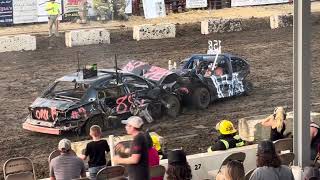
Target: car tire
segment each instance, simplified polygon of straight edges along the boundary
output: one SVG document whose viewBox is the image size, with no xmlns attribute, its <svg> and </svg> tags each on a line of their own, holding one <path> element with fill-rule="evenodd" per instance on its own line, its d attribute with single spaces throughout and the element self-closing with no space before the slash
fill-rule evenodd
<svg viewBox="0 0 320 180">
<path fill-rule="evenodd" d="M 106 130 L 105 129 L 104 123 L 103 120 L 104 120 L 101 116 L 97 115 L 95 116 L 94 116 L 88 119 L 83 128 L 83 132 L 87 135 L 89 135 L 91 126 L 96 125 L 100 126 L 102 131 Z"/>
<path fill-rule="evenodd" d="M 208 90 L 209 89 L 207 89 L 203 87 L 199 87 L 201 88 L 196 88 L 193 93 L 192 96 L 192 103 L 195 108 L 200 109 L 205 109 L 209 106 L 210 102 L 210 94 Z"/>
<path fill-rule="evenodd" d="M 174 95 L 169 95 L 164 98 L 164 101 L 171 107 L 169 108 L 165 107 L 165 111 L 166 115 L 169 115 L 167 116 L 175 118 L 180 114 L 181 110 L 181 105 L 179 99 Z"/>
<path fill-rule="evenodd" d="M 244 93 L 242 93 L 246 96 L 248 96 L 252 94 L 253 88 L 253 84 L 251 82 L 247 81 L 243 81 L 243 83 Z"/>
</svg>

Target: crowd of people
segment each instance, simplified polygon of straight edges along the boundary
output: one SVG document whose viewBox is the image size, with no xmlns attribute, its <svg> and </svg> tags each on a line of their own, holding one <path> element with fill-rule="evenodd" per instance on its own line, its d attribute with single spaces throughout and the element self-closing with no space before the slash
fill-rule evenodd
<svg viewBox="0 0 320 180">
<path fill-rule="evenodd" d="M 113 163 L 123 165 L 127 168 L 128 175 L 128 179 L 133 180 L 139 180 L 150 179 L 150 167 L 159 165 L 160 157 L 168 158 L 168 165 L 166 169 L 166 178 L 169 180 L 188 180 L 192 179 L 192 172 L 187 160 L 185 152 L 181 149 L 171 150 L 166 153 L 163 152 L 158 138 L 142 131 L 143 121 L 139 116 L 133 116 L 122 122 L 128 135 L 132 136 L 133 140 L 130 147 L 126 147 L 120 143 L 115 147 L 116 154 L 113 158 Z M 66 139 L 62 139 L 59 143 L 58 147 L 61 153 L 61 155 L 53 159 L 50 163 L 50 180 L 61 179 L 61 180 L 85 177 L 85 168 L 83 160 L 88 160 L 90 179 L 95 179 L 99 170 L 112 164 L 106 161 L 106 155 L 110 150 L 109 146 L 107 141 L 101 138 L 101 128 L 95 125 L 90 128 L 90 134 L 92 141 L 87 144 L 85 149 L 80 157 L 75 156 L 71 148 L 71 142 Z M 257 149 L 256 168 L 249 179 L 254 180 L 287 180 L 295 179 L 289 166 L 283 165 L 275 149 L 274 141 L 282 138 L 286 138 L 289 134 L 284 134 L 286 126 L 286 113 L 283 107 L 277 107 L 273 114 L 261 122 L 262 125 L 271 128 L 270 140 L 260 141 Z M 223 120 L 216 125 L 216 128 L 220 134 L 214 144 L 208 148 L 208 152 L 244 146 L 245 142 L 239 136 L 231 121 Z M 245 172 L 243 162 L 232 160 L 222 167 L 216 178 L 218 180 L 244 180 Z M 310 135 L 312 139 L 311 146 L 311 160 L 318 159 L 318 146 L 320 139 L 319 126 L 314 122 L 310 122 Z M 304 171 L 305 179 L 311 179 L 315 177 L 319 177 L 319 170 L 315 167 L 307 167 Z M 153 177 L 152 180 L 160 180 L 164 177 Z"/>
</svg>

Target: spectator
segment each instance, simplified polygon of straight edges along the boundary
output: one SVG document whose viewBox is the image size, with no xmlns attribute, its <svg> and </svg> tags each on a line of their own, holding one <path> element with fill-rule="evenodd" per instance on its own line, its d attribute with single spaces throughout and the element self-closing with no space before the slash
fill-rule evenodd
<svg viewBox="0 0 320 180">
<path fill-rule="evenodd" d="M 140 117 L 136 116 L 132 116 L 126 120 L 122 121 L 123 124 L 126 124 L 125 128 L 127 132 L 127 134 L 131 135 L 133 137 L 133 141 L 131 146 L 130 149 L 131 156 L 127 158 L 122 158 L 119 156 L 115 156 L 113 159 L 114 163 L 121 164 L 127 164 L 128 166 L 128 171 L 129 179 L 132 180 L 149 180 L 149 176 L 148 155 L 148 150 L 146 140 L 144 133 L 141 132 L 142 124 L 143 126 L 143 121 Z M 126 151 L 123 146 L 119 146 L 118 148 L 123 149 L 120 151 Z"/>
<path fill-rule="evenodd" d="M 221 171 L 218 174 L 216 178 L 216 180 L 244 180 L 245 178 L 245 173 L 243 164 L 240 161 L 234 160 L 227 162 L 226 166 L 222 167 Z"/>
<path fill-rule="evenodd" d="M 283 107 L 277 107 L 276 109 L 275 107 L 274 113 L 267 118 L 262 121 L 261 124 L 264 126 L 266 126 L 271 128 L 270 135 L 270 139 L 271 141 L 275 141 L 286 137 L 284 134 L 286 127 L 286 122 L 285 124 L 286 117 L 286 113 Z"/>
<path fill-rule="evenodd" d="M 169 151 L 168 156 L 168 167 L 166 172 L 167 176 L 167 180 L 190 180 L 192 179 L 192 175 L 190 166 L 187 161 L 185 152 L 183 150 L 177 149 L 179 150 L 175 150 Z"/>
<path fill-rule="evenodd" d="M 89 134 L 92 138 L 93 141 L 89 142 L 86 147 L 84 155 L 81 156 L 81 159 L 85 160 L 88 156 L 89 157 L 89 161 L 88 162 L 89 168 L 90 178 L 94 180 L 96 179 L 96 176 L 99 171 L 100 170 L 106 166 L 106 156 L 105 152 L 109 152 L 110 151 L 109 146 L 106 140 L 101 139 L 101 130 L 100 126 L 96 125 L 94 125 L 90 127 L 90 134 Z"/>
<path fill-rule="evenodd" d="M 320 140 L 319 125 L 312 121 L 311 120 L 310 126 L 310 130 L 311 146 L 311 160 L 314 160 L 316 157 L 318 153 L 318 147 L 320 144 Z"/>
<path fill-rule="evenodd" d="M 250 180 L 294 180 L 294 178 L 291 169 L 285 165 L 281 165 L 281 161 L 279 157 L 276 153 L 275 148 L 273 142 L 268 140 L 269 141 L 262 141 L 258 144 L 257 159 L 256 161 L 257 165 L 257 169 L 255 169 L 252 175 L 251 174 Z"/>
<path fill-rule="evenodd" d="M 80 17 L 79 22 L 81 24 L 86 24 L 87 22 L 87 18 L 89 5 L 87 1 L 88 0 L 79 0 L 78 3 L 78 9 L 79 19 Z"/>
<path fill-rule="evenodd" d="M 303 172 L 303 176 L 304 180 L 316 180 L 320 179 L 320 175 L 319 170 L 317 167 L 314 167 L 308 166 L 304 168 Z"/>
<path fill-rule="evenodd" d="M 80 177 L 86 177 L 85 170 L 84 162 L 81 159 L 74 155 L 70 153 L 71 149 L 71 144 L 70 140 L 66 139 L 63 139 L 59 142 L 58 147 L 59 151 L 60 149 L 61 155 L 52 159 L 50 163 L 50 180 L 68 180 L 75 179 Z"/>
<path fill-rule="evenodd" d="M 213 146 L 211 146 L 208 148 L 208 152 L 210 152 L 220 150 L 226 150 L 230 148 L 239 147 L 244 146 L 245 144 L 243 140 L 241 139 L 239 135 L 237 135 L 237 131 L 234 127 L 231 121 L 227 120 L 222 120 L 216 125 L 216 129 L 220 132 L 220 136 L 218 138 L 215 142 Z"/>
<path fill-rule="evenodd" d="M 145 134 L 147 145 L 148 151 L 149 167 L 151 167 L 159 165 L 160 160 L 159 158 L 158 151 L 153 147 L 153 143 L 152 138 L 149 133 L 147 133 Z M 156 178 L 151 178 L 151 180 L 163 180 L 163 177 L 154 177 Z"/>
</svg>

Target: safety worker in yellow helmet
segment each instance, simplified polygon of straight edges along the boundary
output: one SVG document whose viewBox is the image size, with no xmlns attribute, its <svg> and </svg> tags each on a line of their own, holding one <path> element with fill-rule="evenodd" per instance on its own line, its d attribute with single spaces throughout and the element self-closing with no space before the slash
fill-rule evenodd
<svg viewBox="0 0 320 180">
<path fill-rule="evenodd" d="M 240 147 L 245 145 L 245 143 L 240 137 L 237 133 L 237 131 L 234 127 L 233 123 L 231 121 L 227 120 L 221 120 L 216 126 L 216 131 L 217 129 L 220 133 L 220 135 L 213 145 L 208 148 L 208 152 L 216 151 L 221 150 L 225 150 L 236 147 Z"/>
<path fill-rule="evenodd" d="M 167 157 L 167 153 L 166 153 L 164 148 L 162 147 L 158 136 L 154 135 L 151 135 L 151 138 L 153 143 L 153 147 L 158 151 L 158 156 L 159 154 L 160 159 L 166 159 Z"/>
<path fill-rule="evenodd" d="M 55 28 L 54 32 L 55 36 L 59 36 L 58 31 L 58 19 L 60 12 L 60 4 L 56 2 L 54 1 L 56 0 L 49 0 L 51 1 L 47 2 L 45 9 L 47 11 L 48 15 L 49 34 L 49 36 L 50 38 L 53 34 L 53 26 L 54 24 Z"/>
</svg>

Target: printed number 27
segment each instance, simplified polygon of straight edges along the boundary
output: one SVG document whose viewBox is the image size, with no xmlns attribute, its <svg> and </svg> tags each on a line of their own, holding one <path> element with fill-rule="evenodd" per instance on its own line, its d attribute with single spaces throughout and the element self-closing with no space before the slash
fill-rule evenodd
<svg viewBox="0 0 320 180">
<path fill-rule="evenodd" d="M 201 164 L 196 164 L 195 166 L 195 170 L 199 170 L 201 168 Z"/>
</svg>

